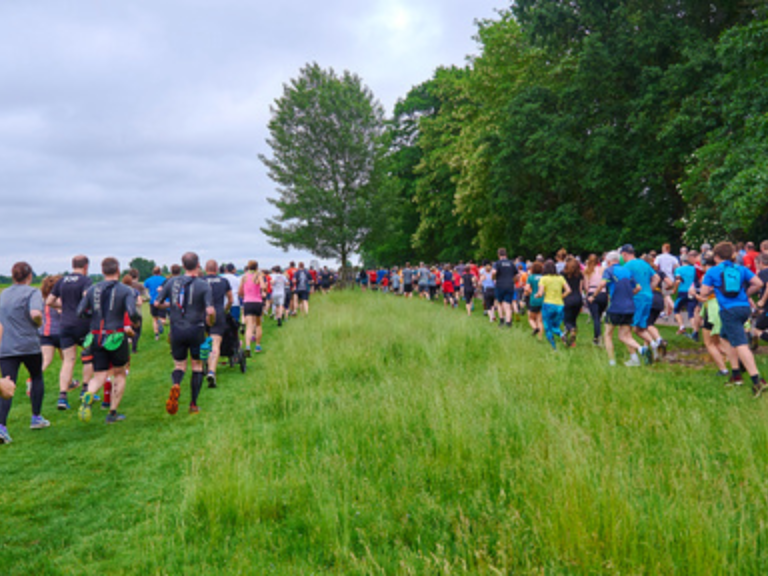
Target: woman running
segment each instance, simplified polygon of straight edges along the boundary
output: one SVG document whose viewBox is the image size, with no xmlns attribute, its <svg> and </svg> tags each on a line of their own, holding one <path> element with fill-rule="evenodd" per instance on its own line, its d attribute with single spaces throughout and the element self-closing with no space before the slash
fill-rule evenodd
<svg viewBox="0 0 768 576">
<path fill-rule="evenodd" d="M 27 262 L 18 262 L 12 266 L 13 284 L 0 294 L 0 372 L 16 383 L 20 366 L 24 365 L 32 379 L 30 396 L 32 409 L 30 429 L 41 429 L 50 426 L 50 422 L 41 416 L 41 412 L 44 394 L 44 386 L 42 366 L 43 360 L 38 331 L 43 322 L 44 303 L 40 291 L 30 286 L 33 276 L 32 268 Z M 13 442 L 7 430 L 7 420 L 12 404 L 11 398 L 0 398 L 0 444 L 7 444 Z"/>
<path fill-rule="evenodd" d="M 543 339 L 544 333 L 544 327 L 542 319 L 542 315 L 543 297 L 538 297 L 539 284 L 542 277 L 543 263 L 536 261 L 531 265 L 530 270 L 525 287 L 525 295 L 529 297 L 528 310 L 528 316 L 529 324 L 532 329 L 532 336 L 538 336 L 539 340 Z"/>
<path fill-rule="evenodd" d="M 569 293 L 564 300 L 564 320 L 566 331 L 565 341 L 567 346 L 571 347 L 575 347 L 578 327 L 577 323 L 579 315 L 583 306 L 584 278 L 578 260 L 572 258 L 567 258 L 563 273 L 569 288 Z"/>
<path fill-rule="evenodd" d="M 273 292 L 272 297 L 275 308 L 275 317 L 277 321 L 278 328 L 282 326 L 284 310 L 284 304 L 288 279 L 282 272 L 280 266 L 274 266 L 271 278 L 272 288 Z"/>
<path fill-rule="evenodd" d="M 245 329 L 245 356 L 250 357 L 252 353 L 251 348 L 254 340 L 256 344 L 255 352 L 261 352 L 263 301 L 266 291 L 266 284 L 263 273 L 258 269 L 258 263 L 252 260 L 248 262 L 246 273 L 242 277 L 239 289 L 239 296 L 244 305 Z"/>
<path fill-rule="evenodd" d="M 495 320 L 494 316 L 495 304 L 495 283 L 493 277 L 493 268 L 491 263 L 486 260 L 484 266 L 480 272 L 480 284 L 482 288 L 484 311 L 492 324 Z"/>
<path fill-rule="evenodd" d="M 59 334 L 61 312 L 57 309 L 45 304 L 43 314 L 43 323 L 39 330 L 41 346 L 43 357 L 42 371 L 45 372 L 52 362 L 57 350 L 61 356 L 61 348 Z M 56 284 L 62 276 L 56 275 L 46 277 L 42 283 L 41 290 L 44 303 Z M 73 381 L 74 387 L 77 387 L 78 383 Z"/>
<path fill-rule="evenodd" d="M 608 296 L 606 291 L 603 287 L 598 293 L 603 274 L 603 268 L 596 254 L 589 254 L 584 272 L 584 282 L 586 287 L 588 307 L 593 325 L 593 344 L 599 345 L 601 336 L 602 318 L 608 304 Z"/>
<path fill-rule="evenodd" d="M 470 268 L 466 267 L 462 276 L 461 275 L 462 285 L 462 290 L 468 316 L 472 316 L 473 301 L 477 284 L 477 279 L 471 272 Z"/>
<path fill-rule="evenodd" d="M 564 300 L 571 292 L 567 282 L 564 277 L 558 274 L 554 262 L 549 261 L 544 264 L 543 275 L 539 282 L 537 297 L 543 297 L 542 314 L 546 336 L 552 348 L 556 350 L 555 336 L 562 337 L 561 325 L 563 320 Z"/>
</svg>

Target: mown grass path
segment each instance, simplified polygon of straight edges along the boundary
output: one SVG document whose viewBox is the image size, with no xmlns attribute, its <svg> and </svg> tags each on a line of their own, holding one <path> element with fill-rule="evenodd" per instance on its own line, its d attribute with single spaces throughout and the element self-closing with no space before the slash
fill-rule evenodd
<svg viewBox="0 0 768 576">
<path fill-rule="evenodd" d="M 278 574 L 623 573 L 765 573 L 768 568 L 768 399 L 753 401 L 747 389 L 726 390 L 710 372 L 668 367 L 648 369 L 608 368 L 603 353 L 587 345 L 554 354 L 521 329 L 503 330 L 437 305 L 376 294 L 345 293 L 313 298 L 311 318 L 293 320 L 280 330 L 268 321 L 263 354 L 251 361 L 247 375 L 223 368 L 218 390 L 202 392 L 200 416 L 168 416 L 164 410 L 171 364 L 167 344 L 145 336 L 133 363 L 124 405 L 128 421 L 107 428 L 98 411 L 88 426 L 54 410 L 56 367 L 47 374 L 45 413 L 54 425 L 43 432 L 28 431 L 29 407 L 22 390 L 8 424 L 16 442 L 0 448 L 0 574 Z"/>
</svg>

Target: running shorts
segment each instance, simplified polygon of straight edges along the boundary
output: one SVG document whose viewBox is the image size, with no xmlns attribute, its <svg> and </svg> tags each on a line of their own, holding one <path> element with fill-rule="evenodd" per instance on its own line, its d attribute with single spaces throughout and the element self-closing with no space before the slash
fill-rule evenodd
<svg viewBox="0 0 768 576">
<path fill-rule="evenodd" d="M 200 346 L 206 340 L 205 332 L 205 328 L 201 326 L 182 330 L 172 327 L 170 336 L 171 350 L 172 356 L 175 361 L 182 361 L 186 360 L 189 354 L 193 360 L 200 360 Z"/>
<path fill-rule="evenodd" d="M 609 324 L 615 326 L 630 326 L 633 324 L 634 314 L 619 314 L 609 313 L 605 316 Z"/>
<path fill-rule="evenodd" d="M 50 335 L 48 336 L 40 336 L 40 342 L 41 346 L 51 346 L 57 349 L 61 349 L 60 336 L 58 335 Z"/>
<path fill-rule="evenodd" d="M 309 299 L 309 291 L 307 290 L 301 290 L 296 292 L 298 297 L 299 301 L 308 301 Z"/>
<path fill-rule="evenodd" d="M 632 326 L 642 329 L 647 328 L 652 306 L 652 298 L 641 296 L 635 296 L 634 301 L 635 307 L 635 311 Z"/>
<path fill-rule="evenodd" d="M 112 351 L 107 350 L 95 342 L 99 338 L 94 335 L 94 342 L 91 347 L 93 358 L 93 367 L 95 372 L 105 372 L 113 368 L 119 368 L 124 366 L 130 361 L 130 355 L 129 338 L 126 336 L 121 344 L 116 350 Z"/>
<path fill-rule="evenodd" d="M 514 301 L 515 291 L 513 288 L 508 289 L 506 288 L 498 288 L 497 286 L 495 295 L 498 302 L 511 304 Z"/>
<path fill-rule="evenodd" d="M 721 327 L 720 336 L 726 340 L 734 347 L 744 346 L 748 344 L 748 338 L 745 330 L 744 325 L 750 318 L 751 311 L 749 306 L 740 306 L 728 309 L 721 308 L 720 313 Z"/>
<path fill-rule="evenodd" d="M 263 302 L 250 302 L 244 304 L 244 316 L 248 317 L 249 316 L 261 317 L 263 313 Z"/>
<path fill-rule="evenodd" d="M 60 331 L 60 342 L 62 349 L 67 349 L 76 346 L 82 346 L 90 330 L 88 326 L 83 327 L 73 326 L 61 326 Z"/>
</svg>

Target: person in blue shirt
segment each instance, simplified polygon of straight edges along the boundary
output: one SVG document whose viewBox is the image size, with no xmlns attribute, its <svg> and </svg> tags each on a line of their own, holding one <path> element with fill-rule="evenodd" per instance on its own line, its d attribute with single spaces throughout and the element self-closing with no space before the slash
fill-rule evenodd
<svg viewBox="0 0 768 576">
<path fill-rule="evenodd" d="M 714 258 L 716 265 L 708 270 L 702 281 L 701 295 L 705 298 L 714 292 L 720 308 L 721 331 L 719 335 L 732 370 L 732 375 L 727 385 L 741 385 L 743 381 L 739 363 L 741 362 L 750 376 L 753 384 L 752 390 L 755 398 L 759 397 L 766 388 L 766 381 L 760 377 L 748 340 L 744 325 L 751 316 L 750 296 L 759 292 L 762 288 L 764 282 L 747 268 L 734 263 L 735 249 L 731 242 L 721 242 L 714 247 Z"/>
<path fill-rule="evenodd" d="M 615 365 L 615 356 L 613 342 L 614 327 L 618 328 L 619 340 L 626 345 L 631 359 L 624 364 L 631 367 L 640 366 L 639 353 L 650 363 L 651 355 L 649 347 L 638 344 L 632 335 L 631 327 L 635 318 L 636 306 L 634 296 L 641 289 L 627 268 L 619 264 L 620 258 L 619 252 L 613 251 L 606 254 L 606 268 L 603 274 L 603 278 L 593 294 L 588 297 L 589 303 L 607 287 L 610 300 L 607 310 L 607 319 L 604 342 L 611 366 Z"/>
<path fill-rule="evenodd" d="M 165 277 L 161 275 L 161 269 L 157 266 L 153 268 L 153 275 L 144 281 L 144 286 L 149 292 L 150 311 L 152 317 L 155 340 L 159 340 L 159 335 L 163 333 L 164 322 L 166 315 L 165 310 L 155 306 L 155 302 L 159 290 L 166 281 Z"/>
<path fill-rule="evenodd" d="M 655 338 L 648 330 L 648 320 L 650 316 L 653 302 L 653 289 L 658 286 L 660 279 L 653 268 L 644 260 L 635 257 L 635 251 L 632 245 L 626 244 L 621 249 L 621 255 L 625 263 L 623 267 L 627 270 L 640 288 L 634 295 L 635 311 L 633 319 L 633 326 L 637 335 L 641 337 L 651 349 L 653 358 L 657 357 L 657 350 L 661 343 L 661 338 Z"/>
<path fill-rule="evenodd" d="M 693 321 L 698 303 L 695 297 L 691 298 L 689 294 L 690 289 L 696 285 L 696 269 L 689 260 L 687 255 L 683 261 L 683 265 L 675 270 L 675 278 L 677 294 L 678 294 L 674 307 L 675 319 L 678 325 L 678 335 L 686 334 L 686 330 L 682 314 L 683 309 L 687 310 L 689 321 Z"/>
</svg>

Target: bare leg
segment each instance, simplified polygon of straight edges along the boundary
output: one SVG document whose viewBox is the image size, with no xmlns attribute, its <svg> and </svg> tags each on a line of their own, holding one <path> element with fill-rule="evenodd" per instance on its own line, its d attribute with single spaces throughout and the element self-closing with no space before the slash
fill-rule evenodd
<svg viewBox="0 0 768 576">
<path fill-rule="evenodd" d="M 208 369 L 209 373 L 216 374 L 218 363 L 220 356 L 220 349 L 222 340 L 222 336 L 218 335 L 211 335 L 212 345 L 208 360 Z"/>
<path fill-rule="evenodd" d="M 604 337 L 604 342 L 606 351 L 608 355 L 610 361 L 615 362 L 615 353 L 613 339 L 614 327 L 612 324 L 606 323 Z"/>
<path fill-rule="evenodd" d="M 117 411 L 118 409 L 124 393 L 126 382 L 126 374 L 125 367 L 113 368 L 112 389 L 110 403 L 110 410 Z"/>
</svg>

